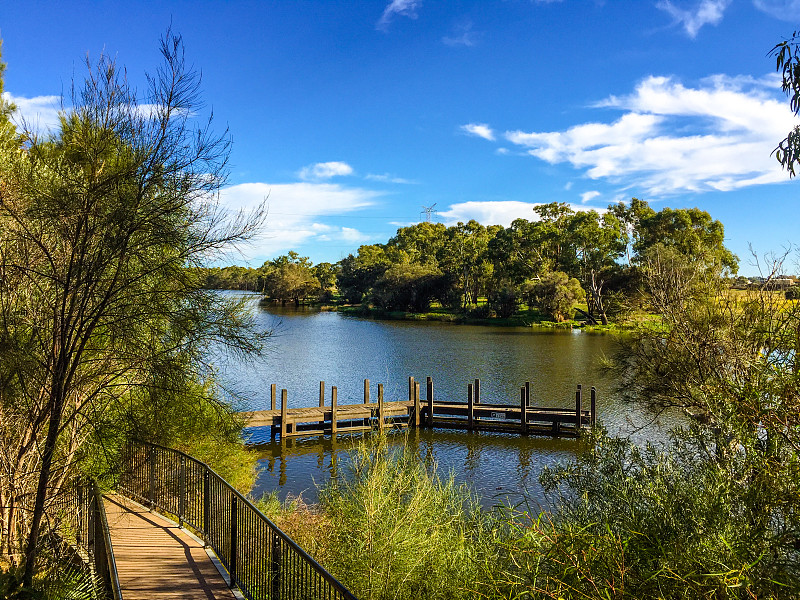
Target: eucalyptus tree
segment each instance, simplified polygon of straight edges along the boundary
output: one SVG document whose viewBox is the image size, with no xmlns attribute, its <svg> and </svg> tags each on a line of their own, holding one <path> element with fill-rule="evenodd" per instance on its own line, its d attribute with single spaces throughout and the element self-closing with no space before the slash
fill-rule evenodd
<svg viewBox="0 0 800 600">
<path fill-rule="evenodd" d="M 156 400 L 177 400 L 191 382 L 201 382 L 205 374 L 202 352 L 214 339 L 236 350 L 257 350 L 261 338 L 248 329 L 246 317 L 211 292 L 202 290 L 202 267 L 236 243 L 247 239 L 261 223 L 264 210 L 229 215 L 217 205 L 216 192 L 225 181 L 229 142 L 196 116 L 201 109 L 198 74 L 186 69 L 181 38 L 168 32 L 161 42 L 162 63 L 148 79 L 147 95 L 138 97 L 115 62 L 104 56 L 89 69 L 85 82 L 73 91 L 72 107 L 61 114 L 58 129 L 44 136 L 24 131 L 27 142 L 2 152 L 0 159 L 0 444 L 1 546 L 13 553 L 24 552 L 24 585 L 30 585 L 41 547 L 43 519 L 49 507 L 76 471 L 80 455 L 97 435 L 142 428 L 146 420 L 136 407 L 148 410 Z M 183 401 L 214 402 L 207 393 Z"/>
</svg>

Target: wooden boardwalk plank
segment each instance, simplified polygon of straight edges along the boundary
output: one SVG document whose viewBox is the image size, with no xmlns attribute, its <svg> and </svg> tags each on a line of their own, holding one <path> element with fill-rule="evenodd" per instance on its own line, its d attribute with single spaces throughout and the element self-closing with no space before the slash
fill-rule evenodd
<svg viewBox="0 0 800 600">
<path fill-rule="evenodd" d="M 104 500 L 120 584 L 124 600 L 149 600 L 172 599 L 200 600 L 235 599 L 233 594 L 212 562 L 202 545 L 174 524 L 119 495 L 107 495 Z"/>
</svg>

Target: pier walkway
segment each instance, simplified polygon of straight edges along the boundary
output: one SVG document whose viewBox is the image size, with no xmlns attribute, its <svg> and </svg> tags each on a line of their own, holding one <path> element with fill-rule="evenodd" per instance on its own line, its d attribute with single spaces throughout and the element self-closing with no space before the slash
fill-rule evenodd
<svg viewBox="0 0 800 600">
<path fill-rule="evenodd" d="M 105 495 L 104 502 L 120 587 L 124 600 L 155 600 L 166 599 L 207 600 L 234 600 L 234 595 L 204 548 L 203 544 L 175 524 L 120 495 Z"/>
</svg>

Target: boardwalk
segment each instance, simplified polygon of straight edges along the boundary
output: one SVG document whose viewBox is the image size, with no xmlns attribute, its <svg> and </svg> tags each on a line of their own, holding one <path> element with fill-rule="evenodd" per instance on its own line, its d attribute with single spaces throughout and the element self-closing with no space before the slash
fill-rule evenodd
<svg viewBox="0 0 800 600">
<path fill-rule="evenodd" d="M 174 524 L 119 495 L 106 496 L 105 505 L 120 584 L 124 600 L 158 600 L 162 599 L 211 600 L 221 599 L 233 600 L 234 596 L 210 559 L 202 545 Z"/>
</svg>

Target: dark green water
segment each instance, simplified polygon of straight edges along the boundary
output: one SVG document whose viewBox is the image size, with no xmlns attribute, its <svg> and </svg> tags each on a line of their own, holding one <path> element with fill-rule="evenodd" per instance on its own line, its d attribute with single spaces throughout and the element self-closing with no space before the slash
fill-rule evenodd
<svg viewBox="0 0 800 600">
<path fill-rule="evenodd" d="M 289 406 L 314 406 L 318 403 L 319 380 L 338 387 L 339 404 L 361 402 L 365 377 L 371 380 L 373 400 L 379 383 L 383 383 L 387 400 L 406 399 L 408 375 L 424 383 L 426 375 L 434 378 L 436 398 L 466 401 L 467 384 L 480 377 L 483 402 L 518 404 L 520 386 L 531 381 L 531 397 L 537 405 L 574 406 L 575 385 L 596 386 L 598 418 L 613 434 L 630 434 L 639 441 L 660 436 L 668 423 L 650 423 L 650 417 L 631 405 L 620 402 L 613 395 L 611 386 L 597 367 L 601 355 L 613 352 L 614 337 L 577 331 L 559 331 L 361 319 L 330 312 L 259 307 L 254 296 L 253 305 L 260 326 L 275 331 L 264 356 L 248 364 L 216 357 L 223 381 L 242 399 L 244 409 L 269 409 L 269 386 L 273 383 L 288 390 Z M 572 459 L 580 449 L 578 440 L 479 432 L 423 431 L 392 435 L 391 444 L 408 443 L 422 458 L 436 463 L 440 472 L 453 472 L 457 480 L 472 484 L 487 505 L 508 498 L 514 503 L 526 496 L 537 502 L 543 501 L 537 478 L 542 466 Z M 306 501 L 316 500 L 316 487 L 347 465 L 347 450 L 356 441 L 350 438 L 290 440 L 286 444 L 270 443 L 268 432 L 253 430 L 253 440 L 263 440 L 261 470 L 255 493 L 277 489 L 280 496 L 301 494 Z"/>
</svg>

